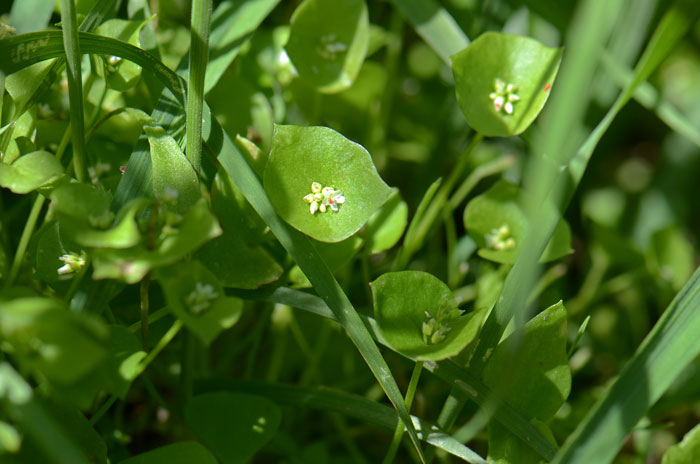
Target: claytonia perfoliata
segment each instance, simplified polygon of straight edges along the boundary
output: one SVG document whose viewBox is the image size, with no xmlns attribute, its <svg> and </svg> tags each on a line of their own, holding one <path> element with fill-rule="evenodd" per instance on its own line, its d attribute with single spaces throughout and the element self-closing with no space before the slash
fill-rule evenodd
<svg viewBox="0 0 700 464">
<path fill-rule="evenodd" d="M 212 302 L 218 298 L 219 296 L 212 285 L 206 284 L 202 284 L 201 282 L 197 282 L 195 288 L 186 298 L 189 309 L 192 314 L 198 315 L 211 306 Z"/>
<path fill-rule="evenodd" d="M 496 78 L 494 82 L 494 92 L 489 93 L 489 98 L 493 101 L 494 107 L 497 112 L 504 110 L 506 114 L 511 115 L 514 109 L 513 103 L 519 101 L 520 97 L 516 94 L 517 88 L 514 84 L 510 83 L 506 84 L 503 80 Z"/>
<path fill-rule="evenodd" d="M 340 205 L 344 204 L 345 198 L 340 190 L 337 190 L 332 187 L 323 187 L 319 182 L 313 182 L 311 186 L 311 193 L 306 195 L 303 199 L 310 205 L 310 212 L 313 216 L 318 210 L 322 213 L 329 211 L 337 212 Z"/>
<path fill-rule="evenodd" d="M 489 248 L 499 251 L 508 251 L 514 249 L 516 244 L 514 239 L 511 234 L 509 226 L 507 224 L 503 224 L 500 228 L 496 229 L 497 228 L 492 229 L 490 233 L 485 236 L 486 241 Z"/>
<path fill-rule="evenodd" d="M 434 317 L 427 311 L 423 311 L 427 320 L 422 323 L 421 331 L 424 343 L 428 345 L 437 344 L 443 342 L 451 330 L 450 323 L 461 315 L 461 311 L 457 307 L 456 303 L 444 297 L 439 304 Z"/>
<path fill-rule="evenodd" d="M 57 273 L 62 276 L 74 273 L 78 271 L 84 267 L 86 263 L 87 259 L 87 255 L 85 251 L 81 251 L 81 253 L 79 254 L 71 252 L 63 255 L 58 258 L 65 264 L 59 268 L 58 267 Z"/>
</svg>

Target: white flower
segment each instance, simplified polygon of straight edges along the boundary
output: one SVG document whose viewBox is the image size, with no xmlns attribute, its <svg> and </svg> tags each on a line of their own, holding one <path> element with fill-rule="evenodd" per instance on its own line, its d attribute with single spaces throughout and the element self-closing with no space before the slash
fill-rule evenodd
<svg viewBox="0 0 700 464">
<path fill-rule="evenodd" d="M 85 251 L 81 251 L 79 255 L 73 252 L 65 254 L 59 257 L 59 260 L 65 264 L 57 269 L 57 273 L 62 276 L 74 273 L 84 267 L 87 261 L 87 255 Z"/>
<path fill-rule="evenodd" d="M 504 110 L 506 114 L 510 115 L 514 112 L 514 108 L 513 104 L 521 99 L 517 94 L 517 87 L 511 83 L 506 84 L 503 80 L 497 78 L 494 82 L 494 92 L 489 93 L 489 98 L 493 101 L 494 109 L 498 112 Z"/>
<path fill-rule="evenodd" d="M 337 190 L 332 187 L 323 187 L 319 182 L 313 182 L 311 186 L 312 193 L 305 195 L 303 198 L 305 202 L 309 203 L 309 210 L 312 215 L 319 211 L 323 214 L 329 210 L 335 212 L 339 211 L 339 206 L 345 203 L 345 197 L 340 190 Z"/>
<path fill-rule="evenodd" d="M 186 298 L 187 303 L 191 313 L 196 315 L 200 314 L 211 306 L 212 302 L 218 298 L 219 296 L 212 285 L 199 282 L 197 282 L 194 289 Z"/>
</svg>

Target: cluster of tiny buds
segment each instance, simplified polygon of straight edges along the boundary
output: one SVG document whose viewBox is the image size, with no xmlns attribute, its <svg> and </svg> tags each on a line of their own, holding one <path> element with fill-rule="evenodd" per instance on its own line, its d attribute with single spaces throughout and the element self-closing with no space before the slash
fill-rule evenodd
<svg viewBox="0 0 700 464">
<path fill-rule="evenodd" d="M 489 248 L 499 251 L 508 251 L 514 249 L 516 245 L 515 239 L 512 236 L 508 224 L 504 224 L 499 228 L 492 229 L 490 233 L 485 236 L 486 241 Z"/>
<path fill-rule="evenodd" d="M 498 112 L 503 109 L 507 115 L 512 114 L 514 109 L 513 103 L 519 101 L 520 97 L 516 94 L 517 88 L 514 84 L 510 83 L 506 84 L 503 80 L 496 78 L 494 82 L 494 92 L 489 93 L 489 98 L 493 101 L 494 109 Z"/>
<path fill-rule="evenodd" d="M 58 267 L 57 273 L 61 276 L 72 274 L 78 271 L 84 267 L 87 261 L 87 255 L 85 251 L 81 251 L 81 253 L 79 254 L 72 252 L 63 255 L 59 257 L 59 260 L 64 263 L 59 269 Z"/>
<path fill-rule="evenodd" d="M 209 308 L 214 300 L 216 300 L 219 296 L 212 285 L 199 282 L 197 282 L 194 290 L 188 295 L 186 299 L 190 312 L 195 315 L 199 315 L 205 310 Z"/>
<path fill-rule="evenodd" d="M 303 197 L 304 201 L 308 203 L 310 212 L 313 216 L 318 210 L 322 213 L 329 211 L 337 212 L 340 205 L 344 204 L 345 198 L 340 190 L 337 190 L 332 187 L 323 187 L 319 182 L 312 182 L 311 187 L 311 193 Z"/>
</svg>

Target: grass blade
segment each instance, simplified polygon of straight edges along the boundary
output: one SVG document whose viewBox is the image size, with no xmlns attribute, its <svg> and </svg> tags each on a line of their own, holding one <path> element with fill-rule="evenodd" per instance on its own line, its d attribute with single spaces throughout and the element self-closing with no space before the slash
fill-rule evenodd
<svg viewBox="0 0 700 464">
<path fill-rule="evenodd" d="M 470 399 L 474 401 L 525 442 L 543 457 L 551 460 L 556 455 L 556 448 L 516 410 L 509 405 L 493 392 L 474 375 L 449 360 L 444 361 L 424 363 L 424 367 L 446 383 L 453 386 L 452 394 L 461 402 L 465 402 Z M 228 289 L 227 293 L 241 298 L 278 303 L 310 312 L 323 317 L 338 321 L 334 315 L 323 300 L 319 297 L 308 293 L 283 287 L 272 289 L 262 289 L 249 291 Z M 376 322 L 373 318 L 362 315 L 363 322 L 376 340 L 383 345 L 389 347 L 378 330 Z"/>
<path fill-rule="evenodd" d="M 448 65 L 452 65 L 450 57 L 468 46 L 470 42 L 468 38 L 457 24 L 452 16 L 434 0 L 394 0 L 395 6 L 414 27 L 418 33 Z"/>
<path fill-rule="evenodd" d="M 198 175 L 201 168 L 201 160 L 202 144 L 201 140 L 202 130 L 202 111 L 204 95 L 204 87 L 208 58 L 211 13 L 212 9 L 211 0 L 193 0 L 192 5 L 189 62 L 187 102 L 187 146 L 186 155 Z"/>
<path fill-rule="evenodd" d="M 70 109 L 70 118 L 72 134 L 73 158 L 74 171 L 78 182 L 84 182 L 87 178 L 87 170 L 85 148 L 85 139 L 82 82 L 82 73 L 81 66 L 82 56 L 79 42 L 75 6 L 72 0 L 61 0 L 61 10 L 63 41 L 67 64 L 67 78 L 69 91 Z"/>
<path fill-rule="evenodd" d="M 683 370 L 700 352 L 700 311 L 700 267 L 674 299 L 623 370 L 618 378 L 579 425 L 559 452 L 554 463 L 578 464 L 594 462 L 604 464 L 612 461 L 620 448 L 626 436 L 647 411 L 661 396 Z"/>
</svg>

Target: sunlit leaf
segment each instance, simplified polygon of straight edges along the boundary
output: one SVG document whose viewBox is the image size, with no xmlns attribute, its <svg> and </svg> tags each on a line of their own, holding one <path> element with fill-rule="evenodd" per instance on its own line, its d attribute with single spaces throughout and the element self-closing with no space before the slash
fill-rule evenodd
<svg viewBox="0 0 700 464">
<path fill-rule="evenodd" d="M 531 38 L 494 32 L 486 32 L 476 39 L 466 49 L 452 56 L 452 67 L 455 79 L 455 87 L 458 101 L 470 126 L 484 135 L 506 137 L 522 133 L 535 119 L 545 104 L 558 69 L 561 58 L 561 49 L 549 48 Z"/>
</svg>

